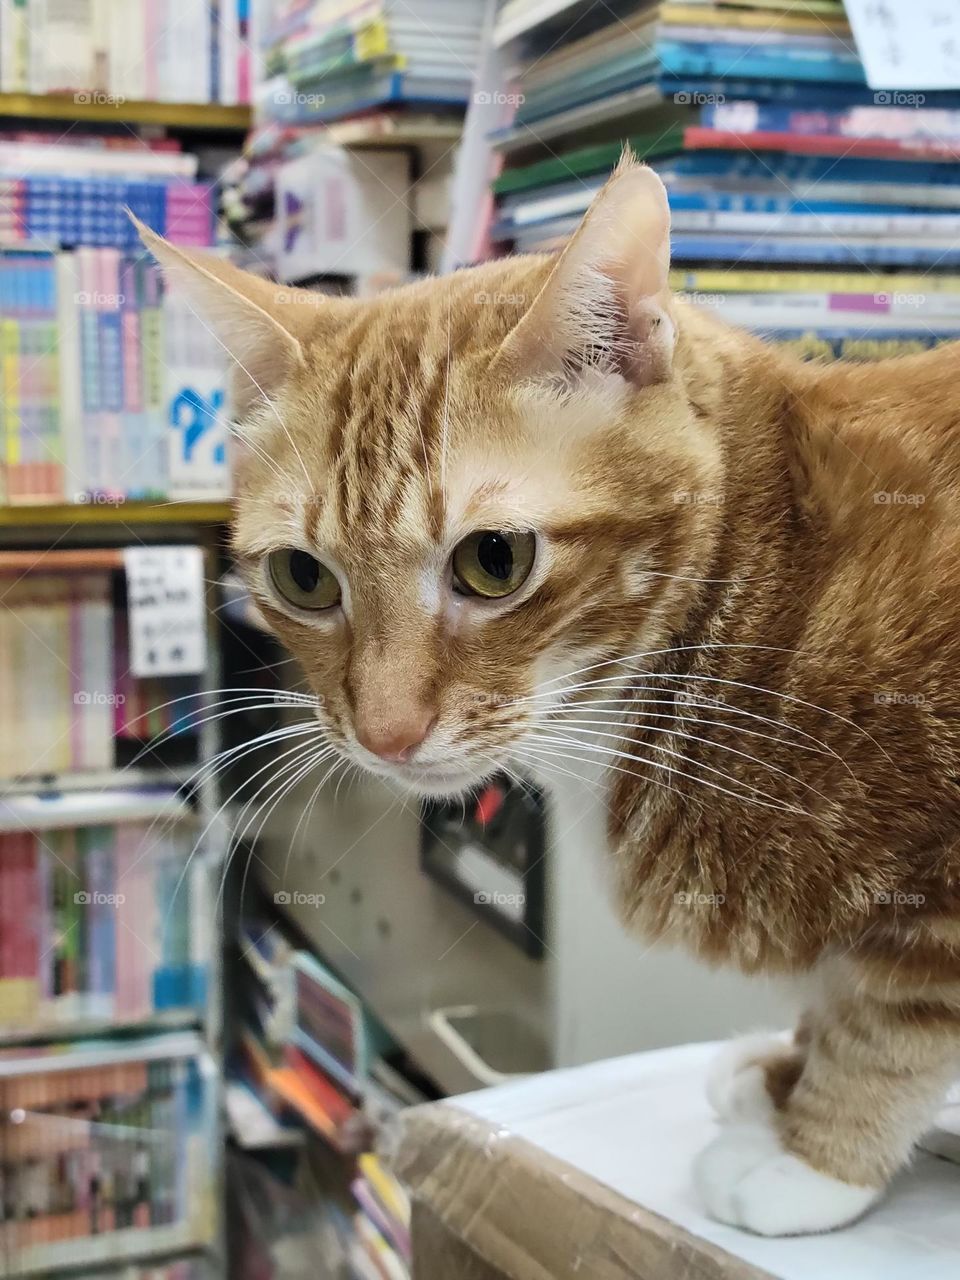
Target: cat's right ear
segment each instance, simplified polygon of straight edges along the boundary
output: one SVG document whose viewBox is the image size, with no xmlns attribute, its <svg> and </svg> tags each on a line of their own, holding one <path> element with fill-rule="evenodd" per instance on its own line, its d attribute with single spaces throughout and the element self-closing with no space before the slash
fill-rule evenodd
<svg viewBox="0 0 960 1280">
<path fill-rule="evenodd" d="M 240 421 L 261 402 L 267 400 L 280 383 L 304 365 L 304 343 L 322 328 L 324 315 L 330 318 L 339 300 L 302 290 L 284 287 L 249 273 L 213 255 L 188 253 L 166 241 L 130 214 L 144 245 L 158 261 L 167 277 L 183 292 L 200 317 L 205 320 L 233 363 L 230 381 L 231 412 Z"/>
</svg>

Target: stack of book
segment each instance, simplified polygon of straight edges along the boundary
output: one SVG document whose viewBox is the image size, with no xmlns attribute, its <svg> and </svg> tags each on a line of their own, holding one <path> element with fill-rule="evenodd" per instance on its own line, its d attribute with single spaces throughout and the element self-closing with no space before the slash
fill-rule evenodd
<svg viewBox="0 0 960 1280">
<path fill-rule="evenodd" d="M 86 104 L 122 106 L 129 99 L 201 104 L 217 102 L 230 105 L 249 101 L 251 71 L 249 45 L 250 0 L 179 0 L 174 11 L 156 0 L 102 0 L 95 4 L 53 4 L 48 0 L 8 0 L 0 10 L 0 92 L 71 95 L 80 109 Z"/>
<path fill-rule="evenodd" d="M 512 66 L 510 91 L 502 94 L 513 115 L 492 138 L 507 164 L 493 184 L 498 203 L 492 238 L 520 250 L 552 249 L 566 241 L 627 143 L 658 171 L 668 190 L 672 214 L 673 283 L 696 305 L 712 307 L 727 319 L 810 352 L 866 357 L 923 347 L 960 330 L 960 91 L 871 90 L 839 0 L 799 0 L 787 8 L 776 0 L 616 3 L 610 6 L 552 5 L 553 21 L 536 25 L 537 4 L 511 0 L 501 8 L 498 32 Z"/>
<path fill-rule="evenodd" d="M 187 246 L 210 245 L 214 227 L 213 193 L 210 184 L 197 181 L 198 157 L 181 151 L 178 142 L 168 140 L 145 142 L 128 135 L 126 142 L 111 136 L 84 135 L 63 139 L 59 136 L 22 132 L 0 136 L 0 238 L 5 244 L 20 243 L 46 249 L 83 245 L 138 248 L 137 232 L 125 213 L 126 206 L 171 241 Z"/>
<path fill-rule="evenodd" d="M 408 1280 L 412 1263 L 410 1232 L 411 1211 L 409 1197 L 397 1179 L 374 1153 L 364 1153 L 358 1160 L 359 1173 L 352 1185 L 352 1191 L 360 1209 L 354 1219 L 358 1247 L 351 1256 L 352 1265 L 360 1277 L 376 1280 L 385 1275 L 391 1280 Z"/>
<path fill-rule="evenodd" d="M 81 248 L 72 253 L 0 251 L 0 347 L 3 357 L 3 397 L 0 401 L 0 501 L 13 504 L 56 501 L 121 502 L 130 498 L 224 498 L 229 492 L 223 410 L 226 357 L 220 344 L 181 295 L 164 290 L 159 267 L 142 252 L 126 254 L 115 248 Z"/>
<path fill-rule="evenodd" d="M 0 1256 L 12 1276 L 51 1275 L 69 1267 L 95 1266 L 116 1258 L 149 1256 L 209 1245 L 213 1241 L 216 1217 L 215 1099 L 210 1066 L 197 1035 L 180 1034 L 152 1037 L 126 1044 L 93 1041 L 0 1052 L 0 1159 L 3 1173 L 4 1211 L 0 1232 Z"/>
<path fill-rule="evenodd" d="M 114 603 L 112 578 L 108 572 L 56 572 L 55 553 L 49 565 L 13 578 L 0 574 L 4 590 L 4 608 L 0 612 L 0 766 L 0 779 L 23 779 L 111 768 L 132 758 L 144 742 L 175 741 L 188 762 L 194 754 L 199 706 L 190 677 L 134 677 L 127 655 L 127 614 Z"/>
<path fill-rule="evenodd" d="M 454 6 L 445 0 L 277 0 L 271 22 L 264 25 L 265 63 L 272 76 L 257 89 L 256 105 L 259 118 L 302 123 L 333 120 L 388 105 L 463 108 L 468 101 L 480 46 L 484 6 L 482 0 L 462 0 Z"/>
<path fill-rule="evenodd" d="M 0 1037 L 48 1034 L 59 1026 L 79 1026 L 86 1023 L 126 1025 L 177 1012 L 197 1014 L 205 1005 L 208 964 L 206 867 L 201 859 L 189 861 L 195 843 L 192 825 L 161 820 L 32 830 L 4 830 L 16 817 L 16 804 L 0 802 Z M 44 814 L 42 804 L 33 808 L 42 821 L 56 821 L 56 812 Z M 164 796 L 145 797 L 162 812 Z M 169 808 L 173 806 L 175 793 L 168 793 Z M 120 793 L 135 801 L 137 793 Z"/>
</svg>

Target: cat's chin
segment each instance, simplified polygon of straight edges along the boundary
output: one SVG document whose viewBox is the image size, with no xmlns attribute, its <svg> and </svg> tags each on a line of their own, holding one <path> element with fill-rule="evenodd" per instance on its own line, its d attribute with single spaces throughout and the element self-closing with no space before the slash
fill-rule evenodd
<svg viewBox="0 0 960 1280">
<path fill-rule="evenodd" d="M 400 786 L 409 793 L 425 800 L 441 800 L 458 798 L 468 791 L 479 786 L 496 771 L 489 766 L 481 770 L 463 768 L 459 769 L 425 765 L 421 766 L 412 763 L 408 765 L 373 767 L 364 763 L 365 770 L 373 776 Z"/>
</svg>

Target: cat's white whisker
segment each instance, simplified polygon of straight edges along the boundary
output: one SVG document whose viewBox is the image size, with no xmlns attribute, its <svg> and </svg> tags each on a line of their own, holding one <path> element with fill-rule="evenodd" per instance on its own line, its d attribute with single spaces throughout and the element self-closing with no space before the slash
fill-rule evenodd
<svg viewBox="0 0 960 1280">
<path fill-rule="evenodd" d="M 546 688 L 559 682 L 609 665 L 625 665 L 653 657 L 664 656 L 676 653 L 704 651 L 719 649 L 732 649 L 779 652 L 797 655 L 802 651 L 778 646 L 732 643 L 710 641 L 697 644 L 683 645 L 643 651 L 630 655 L 617 656 L 596 661 L 583 667 L 543 682 L 540 687 Z"/>
<path fill-rule="evenodd" d="M 747 728 L 740 724 L 733 724 L 682 713 L 676 714 L 659 711 L 636 711 L 625 709 L 631 706 L 667 706 L 675 708 L 679 705 L 675 698 L 624 698 L 620 699 L 604 699 L 570 703 L 550 707 L 548 711 L 538 712 L 538 716 L 551 717 L 561 720 L 570 714 L 587 713 L 613 717 L 618 715 L 685 722 L 732 730 L 737 733 L 770 741 L 790 748 L 841 759 L 827 745 L 813 745 Z M 693 710 L 743 716 L 798 733 L 802 732 L 785 722 L 757 715 L 719 701 L 706 702 L 692 701 L 688 704 Z"/>
<path fill-rule="evenodd" d="M 668 672 L 646 670 L 633 673 L 639 678 L 682 682 L 693 681 L 728 686 L 780 699 L 784 701 L 819 713 L 843 723 L 868 739 L 890 760 L 889 755 L 883 747 L 868 731 L 846 716 L 799 697 L 742 681 L 688 672 Z M 531 701 L 545 697 L 556 697 L 558 693 L 565 696 L 577 692 L 610 684 L 624 684 L 628 689 L 632 681 L 627 673 L 586 682 L 555 691 L 543 690 L 519 701 Z M 707 646 L 686 646 L 686 648 L 711 648 Z M 757 647 L 753 646 L 723 646 L 728 647 Z"/>
<path fill-rule="evenodd" d="M 816 795 L 826 802 L 828 798 L 814 786 L 799 779 L 789 772 L 769 762 L 733 747 L 713 741 L 709 738 L 673 729 L 647 725 L 639 727 L 643 733 L 658 733 L 703 744 L 714 749 L 727 752 L 785 778 Z M 602 721 L 564 718 L 563 727 L 571 726 L 574 733 L 584 733 L 594 737 L 610 738 L 621 742 L 630 740 L 630 733 L 639 726 Z M 684 759 L 690 759 L 681 753 L 669 749 L 658 744 L 653 749 Z M 619 733 L 608 731 L 619 727 L 623 731 Z M 602 730 L 590 726 L 604 726 Z M 738 779 L 739 785 L 748 785 Z"/>
<path fill-rule="evenodd" d="M 800 814 L 804 812 L 796 806 L 777 799 L 761 789 L 732 777 L 723 771 L 697 761 L 690 760 L 681 753 L 668 752 L 694 767 L 715 775 L 753 794 L 744 796 L 743 791 L 734 791 L 671 765 L 616 748 L 611 748 L 576 738 L 553 737 L 538 733 L 537 740 L 557 746 L 570 746 L 603 756 L 635 761 L 689 780 L 732 797 L 782 811 Z M 753 800 L 752 795 L 760 796 L 761 800 Z"/>
<path fill-rule="evenodd" d="M 266 770 L 277 763 L 277 759 L 273 759 L 255 773 L 251 779 L 243 779 L 237 787 L 217 808 L 197 838 L 185 862 L 172 893 L 170 905 L 167 910 L 167 917 L 172 909 L 193 861 L 213 827 L 220 819 L 222 814 L 247 784 Z M 264 744 L 258 739 L 251 743 L 241 744 L 243 754 L 248 754 Z M 293 748 L 281 754 L 281 760 L 292 751 L 300 751 L 304 745 L 298 742 Z M 229 847 L 224 858 L 224 875 L 230 860 Z M 224 751 L 216 760 L 229 753 Z"/>
<path fill-rule="evenodd" d="M 689 705 L 706 710 L 716 709 L 783 729 L 813 743 L 825 753 L 833 756 L 849 770 L 842 756 L 826 742 L 784 720 L 764 715 L 734 706 L 724 700 L 684 690 L 682 696 L 691 700 Z M 636 698 L 631 695 L 637 692 L 667 693 L 671 690 L 660 685 L 638 684 L 632 681 L 628 684 L 628 692 L 615 699 L 596 699 L 592 697 L 582 701 L 551 703 L 553 713 L 561 714 L 568 708 L 572 710 L 584 710 L 600 704 L 657 702 L 657 699 Z M 616 684 L 609 684 L 613 677 L 605 677 L 597 681 L 588 682 L 578 689 L 563 691 L 567 693 L 607 689 L 616 691 Z M 519 701 L 525 703 L 539 702 L 557 695 L 550 693 L 533 695 Z M 679 706 L 677 695 L 660 700 L 661 705 Z"/>
<path fill-rule="evenodd" d="M 209 760 L 204 762 L 183 781 L 174 793 L 175 798 L 187 794 L 200 778 L 213 778 L 232 764 L 269 742 L 280 741 L 303 732 L 305 726 L 284 726 L 278 729 L 268 731 L 249 742 L 240 743 L 219 753 Z M 138 855 L 130 865 L 128 871 L 153 852 L 156 843 L 148 843 L 152 834 L 159 824 L 163 824 L 160 829 L 162 834 L 177 818 L 158 815 L 147 826 Z"/>
<path fill-rule="evenodd" d="M 246 838 L 247 832 L 256 818 L 263 814 L 252 845 L 261 838 L 263 830 L 270 817 L 280 803 L 300 781 L 321 764 L 334 751 L 332 747 L 326 745 L 304 758 L 302 756 L 295 760 L 286 780 L 279 786 L 276 796 L 270 801 L 265 801 L 261 804 L 236 838 L 235 844 L 237 848 Z M 252 847 L 244 869 L 240 887 L 240 906 L 242 907 L 250 864 L 254 855 Z M 226 868 L 222 878 L 218 899 L 222 895 L 226 882 Z M 274 775 L 265 786 L 279 782 L 279 776 Z"/>
</svg>

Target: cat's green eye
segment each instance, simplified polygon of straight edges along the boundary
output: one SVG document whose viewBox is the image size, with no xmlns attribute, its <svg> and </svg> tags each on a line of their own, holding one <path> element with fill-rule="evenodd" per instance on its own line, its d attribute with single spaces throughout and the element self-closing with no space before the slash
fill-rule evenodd
<svg viewBox="0 0 960 1280">
<path fill-rule="evenodd" d="M 310 554 L 298 549 L 284 549 L 270 553 L 268 559 L 269 573 L 275 589 L 284 600 L 298 608 L 306 610 L 327 610 L 340 602 L 341 594 L 339 582 L 330 569 Z"/>
<path fill-rule="evenodd" d="M 509 596 L 519 588 L 531 573 L 536 551 L 536 535 L 531 532 L 481 530 L 467 536 L 454 549 L 452 560 L 455 590 L 462 594 L 492 599 Z"/>
</svg>

